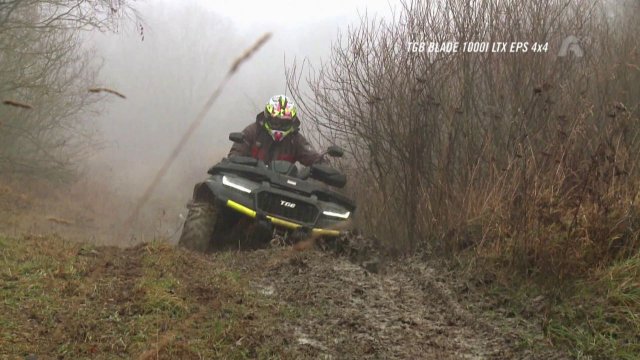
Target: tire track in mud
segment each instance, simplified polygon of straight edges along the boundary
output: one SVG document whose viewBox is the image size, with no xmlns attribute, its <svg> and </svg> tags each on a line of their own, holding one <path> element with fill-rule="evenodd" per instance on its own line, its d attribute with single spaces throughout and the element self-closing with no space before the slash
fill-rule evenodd
<svg viewBox="0 0 640 360">
<path fill-rule="evenodd" d="M 296 253 L 287 250 L 269 249 L 241 255 L 238 264 L 251 274 L 255 291 L 281 303 L 304 309 L 299 316 L 283 319 L 278 327 L 283 335 L 289 338 L 293 354 L 306 358 L 331 358 L 464 359 L 489 359 L 522 358 L 514 353 L 509 343 L 511 337 L 500 333 L 492 326 L 477 319 L 455 300 L 446 284 L 436 279 L 436 270 L 425 265 L 394 265 L 381 275 L 373 274 L 343 258 L 315 250 Z"/>
</svg>

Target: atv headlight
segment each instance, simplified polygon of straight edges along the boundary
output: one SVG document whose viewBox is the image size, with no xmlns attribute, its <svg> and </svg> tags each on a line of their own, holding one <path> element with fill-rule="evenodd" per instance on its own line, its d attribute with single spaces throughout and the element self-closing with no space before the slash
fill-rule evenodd
<svg viewBox="0 0 640 360">
<path fill-rule="evenodd" d="M 350 216 L 350 212 L 348 211 L 344 212 L 330 211 L 323 211 L 323 215 L 340 218 L 342 219 L 346 219 Z"/>
<path fill-rule="evenodd" d="M 252 190 L 246 186 L 248 184 L 241 184 L 241 181 L 240 181 L 236 179 L 231 180 L 228 176 L 223 176 L 222 181 L 223 185 L 228 186 L 237 190 L 247 193 L 251 193 Z"/>
</svg>

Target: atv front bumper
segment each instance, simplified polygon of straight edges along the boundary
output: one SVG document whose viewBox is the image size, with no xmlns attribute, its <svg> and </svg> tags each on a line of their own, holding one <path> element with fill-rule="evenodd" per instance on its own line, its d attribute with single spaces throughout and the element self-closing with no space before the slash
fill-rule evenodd
<svg viewBox="0 0 640 360">
<path fill-rule="evenodd" d="M 236 211 L 249 217 L 254 219 L 258 216 L 256 211 L 239 203 L 232 200 L 226 200 L 226 206 Z M 269 215 L 265 215 L 267 221 L 268 220 L 271 224 L 287 228 L 293 230 L 303 229 L 304 227 L 302 225 L 283 219 Z M 315 228 L 310 230 L 312 235 L 321 236 L 326 236 L 337 237 L 343 234 L 338 230 Z"/>
</svg>

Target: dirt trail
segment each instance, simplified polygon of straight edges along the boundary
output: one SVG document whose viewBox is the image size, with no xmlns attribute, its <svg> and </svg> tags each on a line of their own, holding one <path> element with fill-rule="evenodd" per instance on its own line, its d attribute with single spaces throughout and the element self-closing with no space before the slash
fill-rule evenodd
<svg viewBox="0 0 640 360">
<path fill-rule="evenodd" d="M 272 249 L 239 254 L 236 266 L 245 270 L 252 278 L 251 286 L 256 292 L 273 298 L 280 302 L 307 309 L 302 316 L 284 320 L 279 325 L 282 334 L 288 334 L 294 347 L 293 353 L 302 357 L 396 359 L 482 359 L 539 358 L 530 354 L 514 352 L 514 334 L 502 333 L 490 323 L 480 320 L 454 299 L 444 278 L 436 276 L 437 271 L 424 264 L 410 263 L 387 267 L 384 274 L 372 274 L 361 267 L 346 260 L 318 250 L 300 252 Z M 539 357 L 549 359 L 549 353 Z"/>
</svg>

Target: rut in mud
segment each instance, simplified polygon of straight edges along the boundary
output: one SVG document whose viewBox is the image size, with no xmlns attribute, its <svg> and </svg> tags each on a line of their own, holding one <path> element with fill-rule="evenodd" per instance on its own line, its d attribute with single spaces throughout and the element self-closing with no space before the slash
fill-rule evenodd
<svg viewBox="0 0 640 360">
<path fill-rule="evenodd" d="M 347 260 L 316 250 L 297 252 L 271 249 L 239 254 L 234 263 L 252 278 L 251 287 L 255 291 L 283 303 L 306 309 L 304 316 L 291 320 L 285 320 L 278 326 L 278 334 L 288 337 L 294 346 L 290 349 L 296 356 L 314 358 L 322 354 L 328 358 L 475 359 L 536 358 L 531 354 L 515 353 L 515 334 L 502 333 L 492 325 L 478 319 L 454 299 L 444 278 L 436 276 L 436 270 L 423 264 L 411 263 L 385 266 L 384 274 L 374 274 Z"/>
</svg>

